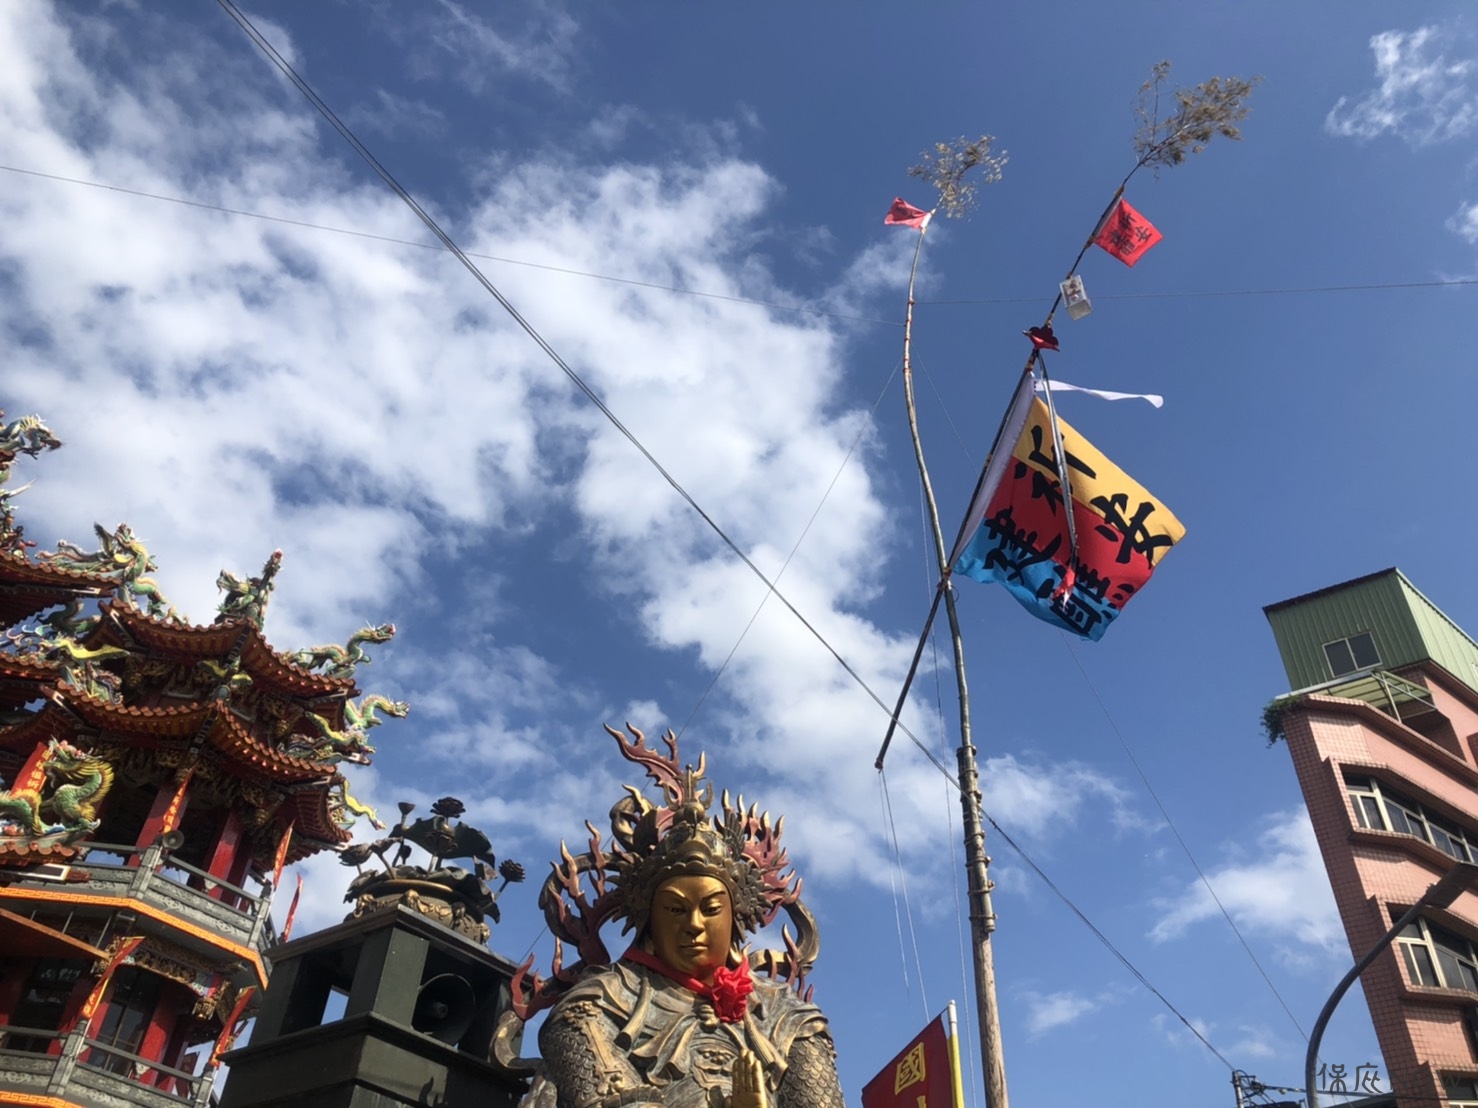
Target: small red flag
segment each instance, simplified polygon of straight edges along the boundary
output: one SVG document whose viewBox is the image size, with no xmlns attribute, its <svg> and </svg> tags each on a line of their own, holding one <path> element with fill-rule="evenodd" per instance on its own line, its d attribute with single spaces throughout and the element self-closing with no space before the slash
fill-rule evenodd
<svg viewBox="0 0 1478 1108">
<path fill-rule="evenodd" d="M 274 863 L 272 884 L 274 889 L 280 884 L 280 877 L 285 864 L 292 837 L 294 821 L 290 819 L 277 845 Z"/>
<path fill-rule="evenodd" d="M 1121 198 L 1106 218 L 1095 240 L 1096 244 L 1108 253 L 1131 267 L 1154 245 L 1163 237 L 1157 229 L 1125 200 Z"/>
<path fill-rule="evenodd" d="M 214 1066 L 219 1062 L 220 1056 L 231 1048 L 239 1033 L 239 1025 L 247 1006 L 257 991 L 255 986 L 248 986 L 240 991 L 231 1010 L 222 1023 L 222 1029 L 215 1042 L 209 1061 L 210 1066 Z"/>
<path fill-rule="evenodd" d="M 901 198 L 895 198 L 884 220 L 884 225 L 924 228 L 930 219 L 931 213 L 922 210 L 909 204 Z"/>
<path fill-rule="evenodd" d="M 285 944 L 290 938 L 304 883 L 302 875 L 300 871 L 296 876 L 296 888 L 285 919 L 283 930 L 278 941 Z"/>
</svg>

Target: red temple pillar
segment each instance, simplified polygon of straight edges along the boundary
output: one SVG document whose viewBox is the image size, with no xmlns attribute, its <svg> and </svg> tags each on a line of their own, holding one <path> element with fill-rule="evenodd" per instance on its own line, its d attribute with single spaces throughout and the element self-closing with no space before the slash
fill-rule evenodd
<svg viewBox="0 0 1478 1108">
<path fill-rule="evenodd" d="M 170 980 L 161 989 L 138 1051 L 140 1057 L 165 1064 L 164 1056 L 172 1038 L 178 1017 L 179 991 L 183 987 Z M 157 1071 L 146 1071 L 141 1078 L 154 1086 L 159 1084 L 167 1077 Z"/>
<path fill-rule="evenodd" d="M 228 809 L 222 821 L 204 868 L 214 877 L 238 885 L 244 872 L 238 856 L 245 858 L 250 853 L 244 849 L 244 823 L 236 807 Z M 213 898 L 235 900 L 235 894 L 229 894 L 218 886 L 209 892 Z"/>
<path fill-rule="evenodd" d="M 25 984 L 29 979 L 35 964 L 33 959 L 9 959 L 2 973 L 0 971 L 0 1026 L 9 1025 L 10 1015 L 19 1004 L 24 993 Z"/>
<path fill-rule="evenodd" d="M 181 778 L 167 782 L 156 795 L 148 815 L 143 824 L 135 844 L 142 851 L 153 845 L 161 834 L 177 827 L 188 804 L 188 789 L 191 773 L 187 771 Z M 137 866 L 140 860 L 138 854 L 129 858 L 127 865 Z"/>
</svg>

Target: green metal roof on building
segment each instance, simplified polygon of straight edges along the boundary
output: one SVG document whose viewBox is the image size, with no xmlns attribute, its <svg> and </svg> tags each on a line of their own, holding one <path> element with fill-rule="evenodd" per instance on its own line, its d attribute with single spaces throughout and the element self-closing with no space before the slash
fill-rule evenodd
<svg viewBox="0 0 1478 1108">
<path fill-rule="evenodd" d="M 1263 609 L 1275 636 L 1291 689 L 1297 690 L 1324 683 L 1344 674 L 1335 672 L 1326 647 L 1369 632 L 1379 659 L 1377 668 L 1396 669 L 1429 659 L 1478 692 L 1478 644 L 1423 594 L 1395 567 L 1269 605 Z"/>
</svg>

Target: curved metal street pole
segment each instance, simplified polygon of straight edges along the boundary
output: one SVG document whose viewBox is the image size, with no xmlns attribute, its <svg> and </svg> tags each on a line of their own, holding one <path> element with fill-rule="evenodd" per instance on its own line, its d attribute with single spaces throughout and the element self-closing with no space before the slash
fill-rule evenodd
<svg viewBox="0 0 1478 1108">
<path fill-rule="evenodd" d="M 1458 862 L 1423 894 L 1392 926 L 1385 934 L 1343 977 L 1327 1000 L 1312 1029 L 1306 1054 L 1304 1074 L 1308 1108 L 1318 1108 L 1315 1071 L 1319 1048 L 1324 1030 L 1339 1002 L 1359 975 L 1388 947 L 1399 933 L 1415 920 L 1424 907 L 1446 908 L 1478 879 L 1478 864 Z"/>
</svg>

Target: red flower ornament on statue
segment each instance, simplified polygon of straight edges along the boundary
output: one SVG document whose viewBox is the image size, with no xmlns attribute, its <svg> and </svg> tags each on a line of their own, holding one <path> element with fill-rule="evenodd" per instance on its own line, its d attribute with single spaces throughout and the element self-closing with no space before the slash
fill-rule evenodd
<svg viewBox="0 0 1478 1108">
<path fill-rule="evenodd" d="M 736 1023 L 742 1021 L 747 1011 L 747 1001 L 754 988 L 749 965 L 746 959 L 735 970 L 720 966 L 715 970 L 713 983 L 706 991 L 720 1020 L 726 1023 Z"/>
</svg>

